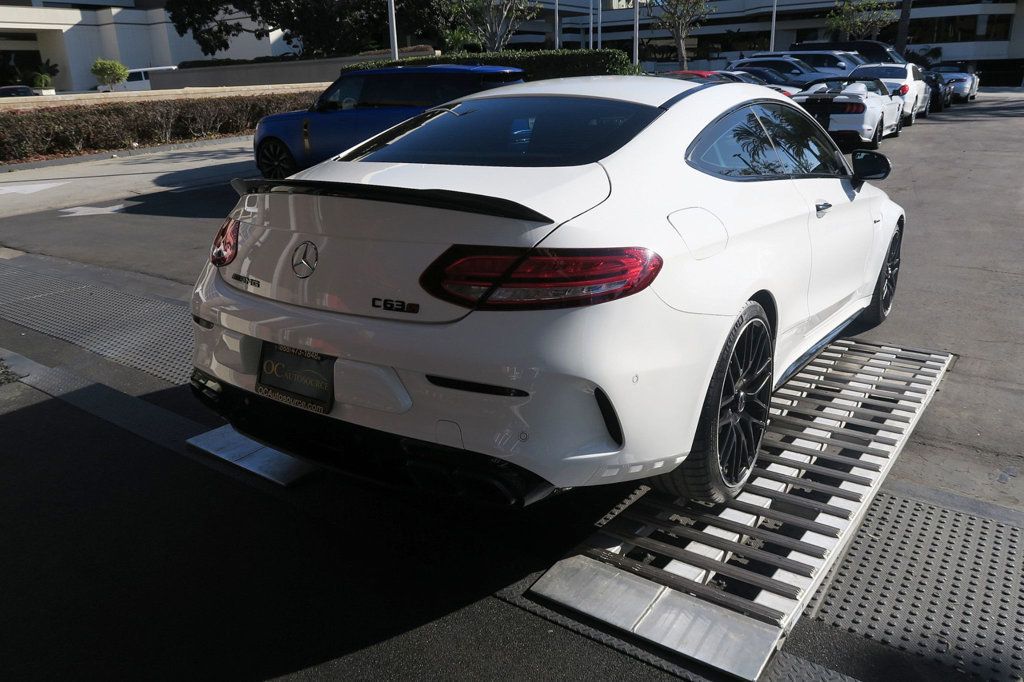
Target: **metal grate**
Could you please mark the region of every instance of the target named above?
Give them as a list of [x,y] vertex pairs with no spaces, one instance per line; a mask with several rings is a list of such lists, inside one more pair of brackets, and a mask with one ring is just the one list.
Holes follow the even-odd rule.
[[738,498],[717,506],[689,503],[649,492],[632,494],[577,553],[556,564],[531,588],[533,593],[742,678],[756,679],[853,535],[952,359],[948,354],[844,340],[833,342],[772,396],[772,419],[753,477]]
[[989,519],[881,492],[864,522],[863,532],[858,534],[823,598],[818,617],[831,624],[984,679],[1017,680],[1024,678],[1024,585],[1019,581],[1024,564],[1024,529]]
[[186,384],[190,374],[193,343],[190,314],[187,305],[138,296],[112,288],[37,273],[6,263],[0,263],[0,318],[72,343],[102,356],[176,384]]

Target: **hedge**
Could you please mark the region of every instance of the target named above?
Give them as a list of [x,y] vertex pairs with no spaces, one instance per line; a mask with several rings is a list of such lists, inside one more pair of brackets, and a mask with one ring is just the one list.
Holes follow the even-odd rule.
[[386,60],[374,60],[357,63],[341,68],[342,72],[360,69],[377,68],[392,66],[418,66],[436,64],[498,65],[522,68],[525,72],[527,80],[539,80],[551,78],[596,75],[616,75],[637,73],[625,51],[614,49],[586,50],[563,50],[515,50],[487,53],[452,53],[438,56],[407,58],[396,61]]
[[17,111],[0,111],[0,163],[19,161],[36,157],[72,155],[91,152],[161,144],[229,134],[244,134],[252,132],[259,119],[267,115],[284,111],[306,108],[312,103],[315,92],[297,93],[113,103],[101,105],[56,107]]

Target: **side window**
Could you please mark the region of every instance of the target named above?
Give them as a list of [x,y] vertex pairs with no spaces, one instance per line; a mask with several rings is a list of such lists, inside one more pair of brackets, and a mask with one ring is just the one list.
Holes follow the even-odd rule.
[[359,106],[364,82],[364,77],[343,77],[330,86],[319,99],[318,108],[325,111],[336,110],[346,110],[355,108]]
[[148,81],[150,80],[150,76],[148,71],[144,71],[143,74],[143,76],[144,80]]
[[829,136],[821,131],[808,116],[788,105],[771,103],[758,106],[757,112],[778,152],[785,172],[795,175],[828,175],[846,177],[849,173],[841,152]]
[[710,125],[702,131],[688,153],[689,162],[704,172],[729,177],[758,177],[766,179],[785,176],[779,157],[752,106],[746,106],[728,114]]
[[911,67],[914,80],[918,80],[919,81],[924,80],[922,73],[917,65],[912,65]]
[[143,72],[139,71],[130,72],[125,82],[138,82],[143,80]]

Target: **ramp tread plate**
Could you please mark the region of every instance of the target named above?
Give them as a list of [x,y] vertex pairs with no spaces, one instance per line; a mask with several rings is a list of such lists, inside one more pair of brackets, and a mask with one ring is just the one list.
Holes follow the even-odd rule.
[[[674,500],[641,487],[616,508],[616,514],[577,553],[558,562],[531,589],[532,594],[618,627],[673,651],[750,681],[758,677],[852,538],[871,503],[952,361],[952,355],[862,342],[836,342],[822,351],[825,356],[841,355],[843,370],[834,372],[835,360],[811,361],[827,367],[803,371],[777,390],[772,403],[773,417],[752,480],[737,499],[713,506]],[[651,585],[630,612],[642,614],[631,624],[616,616],[623,608],[613,576],[629,574],[629,593],[637,595],[636,579]],[[589,587],[576,590],[574,580],[599,572],[601,581],[586,577]],[[790,408],[809,419],[788,416]],[[857,366],[870,364],[870,371],[860,372]]]

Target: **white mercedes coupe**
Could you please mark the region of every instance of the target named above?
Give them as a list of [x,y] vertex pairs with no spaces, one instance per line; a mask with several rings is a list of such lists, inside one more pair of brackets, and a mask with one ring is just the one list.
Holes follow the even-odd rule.
[[608,76],[532,82],[481,92],[427,111],[287,180],[234,181],[241,198],[217,234],[191,301],[196,339],[192,384],[196,394],[244,433],[288,452],[357,473],[523,505],[556,490],[646,478],[673,494],[719,502],[737,494],[751,472],[767,425],[771,393],[856,317],[876,324],[889,315],[900,266],[904,211],[866,180],[887,177],[890,163],[876,152],[854,152],[851,167],[822,127],[790,99],[762,86],[733,82],[693,83],[672,79]]

